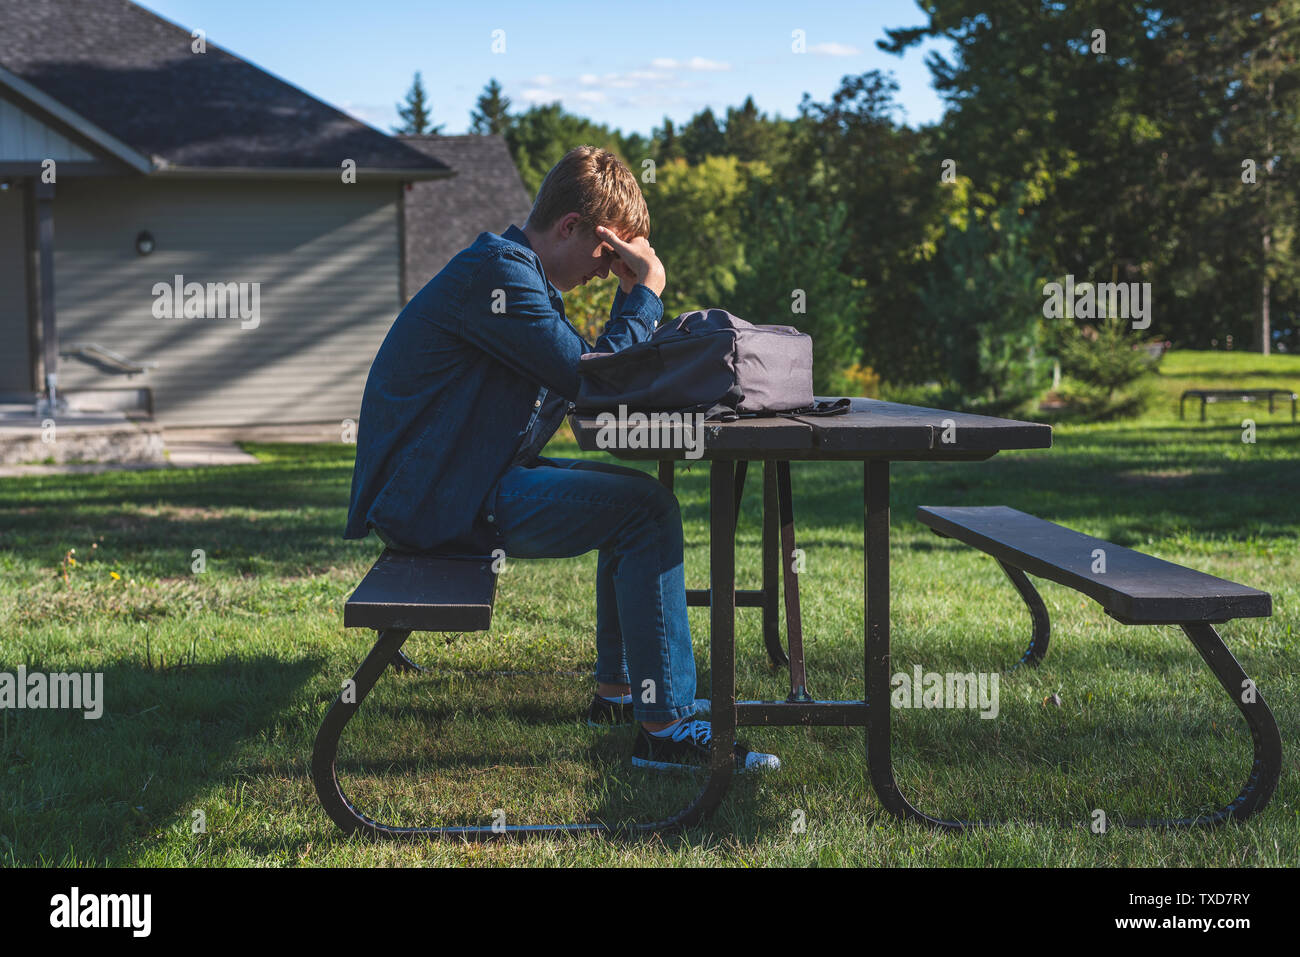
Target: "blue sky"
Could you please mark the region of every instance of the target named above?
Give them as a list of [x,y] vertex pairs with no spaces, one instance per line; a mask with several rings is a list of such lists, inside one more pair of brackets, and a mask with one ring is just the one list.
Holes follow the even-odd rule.
[[[446,122],[445,133],[465,132],[474,102],[489,78],[496,76],[515,109],[558,100],[568,110],[629,131],[649,132],[665,115],[682,122],[707,105],[720,113],[752,94],[760,110],[792,117],[805,90],[817,100],[827,100],[843,76],[876,68],[893,71],[900,85],[901,119],[914,125],[937,120],[943,110],[922,59],[928,47],[915,48],[901,59],[875,49],[885,27],[914,26],[925,21],[913,0],[851,3],[729,2],[580,3],[563,0],[461,3],[396,0],[148,0],[142,5],[184,27],[205,29],[208,39],[386,132],[397,120],[395,104],[402,99],[416,70],[421,70],[436,122]],[[803,30],[807,53],[792,53],[792,31]],[[504,31],[504,52],[492,52],[495,30]]]

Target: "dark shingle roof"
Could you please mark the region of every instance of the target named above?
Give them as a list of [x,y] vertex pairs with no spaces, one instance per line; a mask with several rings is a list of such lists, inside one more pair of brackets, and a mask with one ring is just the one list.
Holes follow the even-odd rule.
[[411,296],[443,268],[455,254],[472,243],[481,231],[502,232],[512,223],[522,226],[531,208],[531,200],[523,186],[504,139],[493,135],[465,135],[461,136],[402,136],[400,140],[455,169],[458,175],[450,179],[416,183],[407,191],[404,209],[406,242],[405,275],[406,296]]
[[208,37],[205,54],[192,53],[190,32],[126,0],[0,0],[0,65],[133,148],[179,167],[338,168],[344,159],[353,159],[359,168],[439,170],[442,164],[363,124],[284,81],[215,46]]

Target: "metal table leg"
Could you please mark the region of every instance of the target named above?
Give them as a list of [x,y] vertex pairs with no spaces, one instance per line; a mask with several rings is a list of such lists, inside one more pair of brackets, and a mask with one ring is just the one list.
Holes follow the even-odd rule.
[[[763,611],[762,623],[764,644],[773,667],[782,667],[790,661],[781,645],[777,607],[780,595],[776,575],[776,567],[780,560],[781,543],[786,533],[784,516],[779,520],[780,528],[776,528],[779,503],[776,494],[781,475],[779,468],[785,465],[784,488],[788,499],[789,482],[788,463],[763,461],[762,527],[760,541],[762,569],[762,585],[757,596]],[[749,463],[746,459],[735,462],[734,507],[735,520],[738,525],[745,480]],[[788,574],[785,578],[787,586],[786,598],[788,619],[790,598]],[[791,517],[789,535],[793,549],[793,526]],[[797,622],[797,584],[795,588],[796,618]],[[773,477],[774,465],[777,470]]]
[[[777,471],[775,462],[763,460],[763,510],[761,540],[762,584],[759,589],[735,591],[735,603],[742,607],[756,607],[762,609],[762,634],[768,658],[774,667],[785,667],[789,662],[781,643],[778,607],[781,600],[781,590],[778,578],[781,561],[781,551]],[[730,499],[734,513],[733,534],[738,521],[748,462],[740,460],[734,463],[733,486]],[[658,479],[670,491],[674,486],[674,460],[662,459],[658,463]],[[707,607],[711,601],[709,589],[688,589],[687,600],[690,607]]]
[[776,465],[778,490],[782,572],[785,589],[785,599],[790,671],[790,693],[787,700],[791,702],[809,702],[813,700],[806,687],[807,682],[803,648],[798,576],[793,566],[795,545],[790,466],[789,461],[778,461]]
[[774,667],[784,667],[789,661],[781,644],[779,620],[780,585],[778,578],[781,561],[781,548],[776,463],[770,460],[764,460],[763,465],[762,575],[763,611],[763,637],[769,660]]
[[733,467],[730,461],[714,459],[710,467],[710,587],[712,599],[710,611],[711,715],[713,748],[709,778],[697,801],[702,816],[712,813],[729,789],[734,768],[733,744],[737,725],[735,697],[734,641],[735,629],[735,525]]
[[940,820],[924,814],[911,805],[898,788],[892,769],[890,713],[890,606],[889,535],[889,461],[869,460],[864,463],[864,591],[865,619],[864,666],[867,710],[866,751],[870,780],[885,810],[904,820],[916,820],[944,829],[961,829],[969,825],[965,822]]

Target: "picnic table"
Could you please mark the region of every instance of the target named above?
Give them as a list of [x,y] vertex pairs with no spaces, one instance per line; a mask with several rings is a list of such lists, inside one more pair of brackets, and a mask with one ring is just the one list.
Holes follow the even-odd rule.
[[1200,399],[1200,421],[1206,422],[1206,403],[1216,403],[1222,399],[1237,399],[1241,401],[1252,401],[1262,398],[1267,399],[1269,415],[1274,413],[1275,397],[1289,398],[1291,405],[1291,418],[1295,423],[1297,415],[1297,400],[1300,396],[1295,392],[1287,389],[1269,389],[1197,389],[1187,390],[1182,393],[1179,406],[1180,420],[1184,418],[1184,405],[1187,398]]
[[[720,805],[735,773],[730,743],[739,725],[864,727],[870,781],[884,808],[897,817],[952,831],[988,823],[945,819],[919,811],[902,792],[892,771],[891,689],[890,466],[895,461],[979,461],[1008,449],[1050,449],[1053,431],[1046,425],[854,397],[846,414],[825,417],[785,416],[705,423],[701,459],[709,463],[710,558],[709,589],[688,589],[688,604],[709,606],[713,739],[725,745],[714,748],[707,780],[690,805],[666,819],[623,826],[599,822],[547,825],[394,827],[368,817],[350,803],[337,780],[335,760],[340,735],[382,673],[412,667],[400,650],[410,631],[486,630],[490,623],[496,583],[487,557],[472,561],[385,552],[346,605],[345,626],[375,628],[379,640],[327,714],[317,737],[312,763],[316,790],[328,814],[345,832],[380,837],[455,837],[474,840],[565,832],[645,832],[674,830],[699,823]],[[1099,540],[1007,507],[922,507],[916,517],[935,532],[981,550],[996,558],[1030,611],[1033,638],[1020,663],[1037,664],[1046,652],[1050,626],[1046,608],[1026,572],[1071,587],[1095,599],[1112,618],[1129,625],[1178,624],[1246,719],[1255,751],[1251,774],[1237,796],[1214,814],[1114,822],[1139,826],[1199,826],[1248,817],[1268,804],[1281,772],[1281,741],[1272,713],[1213,627],[1230,619],[1271,615],[1269,594]],[[863,469],[864,561],[864,697],[860,700],[818,700],[811,697],[803,653],[797,577],[790,568],[795,539],[790,470],[791,461],[861,461]],[[766,651],[773,662],[790,667],[790,694],[782,701],[736,699],[735,618],[737,606],[762,608]],[[735,532],[748,462],[763,462],[762,588],[746,592],[735,589]],[[608,423],[576,412],[569,420],[580,448],[632,460],[658,460],[660,480],[671,485],[675,463],[686,459],[693,442],[609,441]],[[776,565],[780,564],[785,583],[788,656],[779,643]],[[1099,548],[1110,555],[1110,567],[1099,575],[1093,562]]]
[[[710,637],[713,740],[730,743],[738,726],[865,726],[871,783],[885,806],[899,816],[931,819],[917,811],[901,793],[893,776],[890,723],[890,464],[895,461],[979,461],[1004,450],[1050,448],[1051,426],[1014,420],[925,408],[860,397],[851,399],[849,413],[834,416],[757,418],[706,424],[703,457],[710,467]],[[863,465],[864,522],[864,700],[822,701],[810,698],[799,640],[801,633],[797,602],[787,609],[792,691],[785,701],[736,700],[735,679],[735,552],[737,473],[747,461],[761,461],[777,474],[779,500],[788,500],[790,461],[861,461]],[[708,780],[692,805],[680,817],[682,825],[693,824],[715,810],[729,788],[734,769],[730,747],[715,747]],[[661,480],[670,482],[672,465],[686,456],[681,449],[632,448],[622,441],[606,451],[622,459],[659,459]],[[596,451],[600,425],[595,416],[572,415],[569,420],[580,449]],[[792,528],[786,533],[781,564],[789,569],[794,539]],[[792,525],[792,516],[783,508],[778,519],[784,528]],[[771,655],[770,624],[765,620],[765,642]]]
[[[890,687],[890,463],[896,461],[979,461],[1005,450],[1050,448],[1052,432],[1049,425],[919,407],[866,398],[852,398],[848,414],[825,417],[786,416],[706,425],[703,458],[710,461],[710,631],[713,741],[731,742],[738,726],[865,726],[869,778],[884,807],[897,817],[950,831],[990,823],[945,819],[922,812],[902,793],[893,774]],[[819,702],[807,693],[806,667],[802,653],[796,576],[793,607],[786,589],[791,694],[782,702],[735,699],[735,563],[736,499],[748,459],[775,465],[783,552],[780,563],[788,573],[795,539],[790,505],[789,462],[799,460],[863,462],[864,540],[864,700]],[[1036,664],[1045,654],[1049,627],[1045,606],[1024,572],[1029,571],[1093,596],[1112,617],[1126,624],[1179,623],[1248,721],[1255,752],[1253,771],[1238,796],[1210,815],[1115,821],[1134,826],[1190,826],[1243,818],[1261,809],[1271,796],[1282,767],[1280,738],[1273,716],[1212,626],[1232,618],[1272,614],[1268,594],[1089,537],[1003,506],[980,508],[920,508],[918,518],[938,533],[958,539],[995,556],[1025,602],[1033,621],[1033,639],[1021,661]],[[716,808],[727,792],[734,769],[729,747],[715,747],[708,781],[678,823],[693,824]],[[661,480],[671,482],[672,463],[685,457],[681,450],[634,448],[622,441],[608,451],[623,459],[659,459]],[[580,448],[596,450],[600,425],[594,416],[573,415],[569,419]],[[1087,565],[1099,545],[1113,556],[1109,575],[1088,574]],[[774,653],[769,620],[764,629],[768,654]]]

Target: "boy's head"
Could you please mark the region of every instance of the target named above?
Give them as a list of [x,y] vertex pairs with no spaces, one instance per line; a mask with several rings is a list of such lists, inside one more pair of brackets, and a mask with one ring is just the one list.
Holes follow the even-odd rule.
[[567,291],[595,277],[606,278],[612,258],[610,247],[595,235],[596,226],[606,226],[625,241],[649,236],[649,213],[635,176],[613,153],[591,146],[580,146],[568,152],[545,176],[523,230],[544,264],[548,279],[561,291]]

